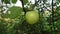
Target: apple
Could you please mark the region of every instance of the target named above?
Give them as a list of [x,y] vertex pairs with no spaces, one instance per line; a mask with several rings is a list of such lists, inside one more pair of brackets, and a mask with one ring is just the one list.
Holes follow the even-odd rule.
[[34,11],[28,11],[25,16],[26,20],[27,23],[30,24],[34,24],[38,22],[39,20],[39,16],[38,12]]

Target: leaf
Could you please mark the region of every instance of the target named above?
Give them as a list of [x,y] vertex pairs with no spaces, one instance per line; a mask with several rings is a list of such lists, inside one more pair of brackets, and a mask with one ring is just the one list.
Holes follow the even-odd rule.
[[12,0],[12,3],[16,3],[17,0]]
[[5,0],[0,0],[3,2]]
[[27,0],[23,0],[24,5],[29,1]]
[[60,0],[55,0],[59,2],[60,2]]
[[60,25],[60,20],[58,20],[56,25]]
[[1,1],[6,3],[6,4],[11,2],[9,1],[11,0],[3,0]]
[[25,5],[28,1],[29,0],[23,0],[23,2]]
[[35,6],[36,5],[32,4],[31,5],[30,4],[28,8],[28,4],[25,8],[24,6],[26,12],[27,11],[33,11]]
[[[9,8],[7,14],[4,14],[3,17],[9,18],[13,18],[13,19],[21,15],[23,10],[22,9],[22,8],[14,6],[10,8]],[[10,12],[10,14],[8,14],[9,10]]]
[[47,0],[43,0],[44,4]]

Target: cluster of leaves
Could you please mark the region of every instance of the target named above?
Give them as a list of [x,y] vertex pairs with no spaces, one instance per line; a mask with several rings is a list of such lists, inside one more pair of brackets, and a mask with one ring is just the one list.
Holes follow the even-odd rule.
[[13,3],[16,3],[17,0],[6,0],[2,0],[2,2],[7,3],[5,4],[10,3],[10,1]]
[[[59,31],[59,29],[60,27],[59,27],[59,24],[60,24],[59,20],[60,21],[60,16],[59,15],[60,15],[60,5],[59,5],[59,0],[54,1],[55,3],[53,4],[53,10],[54,12],[52,13],[53,15],[51,15],[48,17],[47,18],[45,17],[48,14],[44,15],[44,17],[41,18],[41,16],[40,16],[40,18],[41,19],[40,22],[42,21],[42,23],[41,23],[42,25],[39,26],[42,26],[43,31],[48,31],[51,32],[50,34],[53,34],[52,32]],[[48,10],[50,12],[52,11],[52,8],[51,9],[52,5],[48,3],[44,2],[41,1],[41,2],[38,2],[37,9],[38,11],[40,11],[40,14],[43,16],[45,10]],[[48,9],[48,7],[50,8]],[[42,10],[43,12],[41,12]],[[53,16],[51,17],[51,16]],[[54,19],[52,20],[52,19]],[[44,30],[44,29],[46,29]],[[53,31],[51,32],[51,31]],[[59,5],[59,6],[58,5]],[[41,14],[42,13],[42,14]],[[58,26],[58,27],[57,27]],[[57,32],[56,32],[57,33]],[[55,34],[55,33],[54,33]],[[58,34],[59,34],[59,33]]]
[[[51,17],[52,15],[50,14],[52,11],[51,11],[52,9],[51,9],[51,4],[47,3],[47,0],[42,0],[40,1],[40,0],[35,4],[32,7],[29,8],[27,7],[25,8],[26,12],[27,10],[31,10],[31,8],[34,9],[32,8],[34,6],[36,11],[37,10],[39,12],[40,18],[39,18],[40,19],[39,22],[36,23],[37,24],[31,25],[26,23],[25,18],[24,18],[24,15],[22,15],[22,13],[24,9],[22,9],[21,7],[16,7],[16,6],[10,7],[5,14],[0,14],[0,17],[2,17],[3,19],[0,18],[0,34],[17,34],[17,33],[20,34],[21,33],[21,34],[55,34],[55,32],[54,32],[56,30],[56,31],[59,31],[60,30],[60,27],[59,27],[60,26],[60,16],[59,16],[60,15],[60,6],[57,7],[57,4],[59,4],[59,0],[56,0],[56,2],[55,2],[53,7],[55,7],[56,6],[57,8],[54,8],[53,10],[54,10],[54,15],[53,15],[53,18],[54,18],[54,23],[51,23],[52,21],[51,20],[52,17]],[[2,0],[2,2],[5,2],[6,4],[10,3],[10,0]],[[23,4],[26,5],[27,2],[28,2],[28,0],[23,0]],[[6,21],[4,21],[4,18],[9,18],[10,20],[7,21],[7,22]],[[12,3],[16,3],[17,0],[11,0]],[[48,16],[45,15],[49,14]],[[21,2],[22,0],[20,0]],[[5,20],[7,20],[7,19],[5,19]],[[56,22],[55,20],[57,20]],[[10,21],[9,23],[8,21]],[[58,33],[59,34],[59,32]],[[24,7],[23,7],[24,8]],[[48,8],[49,8],[49,9]],[[2,11],[3,12],[3,11]],[[48,12],[47,11],[48,11]],[[1,13],[1,12],[0,12]],[[47,13],[46,13],[47,12]],[[53,33],[52,33],[53,32]]]

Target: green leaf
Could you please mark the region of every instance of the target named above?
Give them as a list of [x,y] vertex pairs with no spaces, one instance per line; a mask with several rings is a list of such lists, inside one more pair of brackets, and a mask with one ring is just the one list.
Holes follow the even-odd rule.
[[0,0],[3,2],[5,0]]
[[34,10],[35,5],[34,4],[30,4],[32,5],[28,5],[31,7],[26,7],[28,6],[24,7],[26,11],[30,11]]
[[16,3],[17,0],[12,0],[12,3]]
[[6,3],[6,4],[11,2],[9,1],[11,0],[3,0],[1,1]]
[[43,0],[44,4],[47,0]]
[[59,2],[60,2],[60,0],[55,0]]
[[60,25],[60,20],[59,20],[54,23],[55,26]]
[[24,5],[29,1],[27,0],[23,0]]
[[[21,15],[23,10],[22,9],[22,8],[14,6],[10,8],[9,8],[7,14],[4,14],[3,17],[8,18],[14,18],[12,19],[16,18]],[[10,10],[10,14],[8,14],[8,13]]]
[[49,25],[44,25],[44,30],[46,31],[50,31],[51,30]]

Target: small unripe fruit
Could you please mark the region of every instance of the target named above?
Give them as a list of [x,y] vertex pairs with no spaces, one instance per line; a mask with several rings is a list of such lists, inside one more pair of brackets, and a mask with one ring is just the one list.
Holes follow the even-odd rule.
[[28,11],[25,16],[26,18],[26,22],[30,24],[34,24],[38,22],[39,18],[39,16],[38,12],[34,11]]

